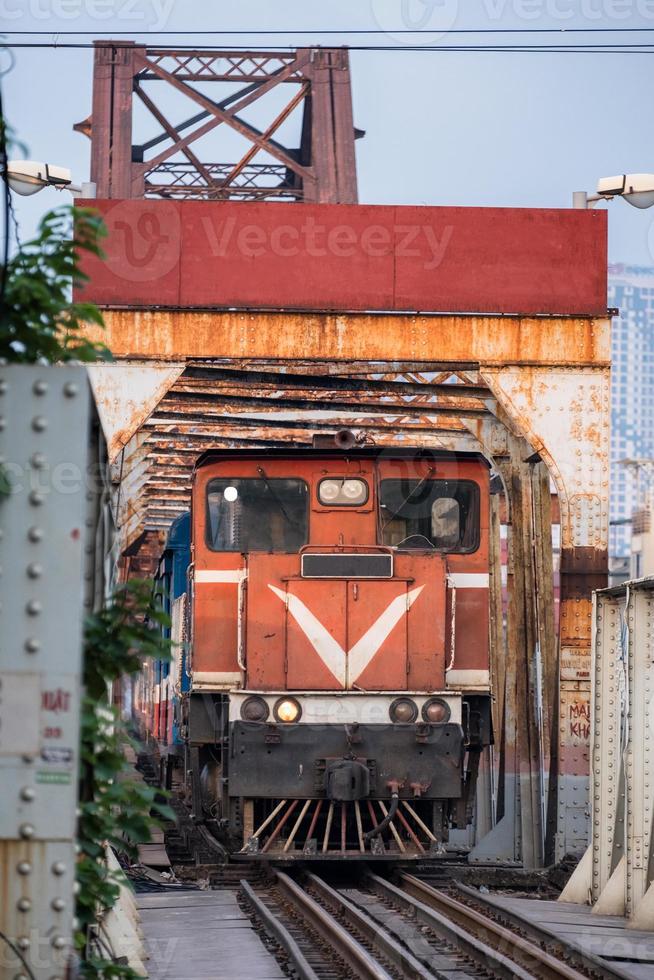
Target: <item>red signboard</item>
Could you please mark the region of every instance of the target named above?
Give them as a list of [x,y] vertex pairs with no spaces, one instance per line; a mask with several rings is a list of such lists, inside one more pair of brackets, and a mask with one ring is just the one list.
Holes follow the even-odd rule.
[[104,260],[85,258],[84,266],[91,279],[82,296],[103,306],[142,307],[408,311],[501,314],[605,315],[606,311],[606,212],[577,210],[321,205],[143,200],[103,200],[85,203],[101,210],[109,230]]

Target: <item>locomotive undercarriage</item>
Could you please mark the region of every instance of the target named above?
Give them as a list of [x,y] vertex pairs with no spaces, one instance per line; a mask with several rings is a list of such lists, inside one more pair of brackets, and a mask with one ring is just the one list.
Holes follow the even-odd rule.
[[444,855],[450,826],[464,827],[471,821],[479,756],[484,744],[490,743],[489,703],[485,695],[466,698],[465,725],[281,725],[261,723],[228,723],[228,699],[226,695],[206,694],[188,698],[185,731],[187,738],[184,767],[188,800],[197,822],[204,822],[232,853],[242,858],[309,859],[380,857],[403,859]]

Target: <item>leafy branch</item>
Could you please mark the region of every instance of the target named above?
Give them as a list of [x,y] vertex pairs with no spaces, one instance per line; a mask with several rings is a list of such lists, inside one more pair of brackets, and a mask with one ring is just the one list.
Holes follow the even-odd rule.
[[80,265],[83,253],[103,257],[99,242],[107,234],[101,218],[93,209],[66,206],[47,212],[39,224],[37,236],[21,246],[6,268],[7,278],[0,320],[0,357],[10,362],[33,363],[42,360],[51,363],[74,360],[91,361],[111,358],[107,348],[86,338],[82,332],[90,326],[103,327],[103,319],[99,309],[92,303],[72,302],[70,290],[89,280]]

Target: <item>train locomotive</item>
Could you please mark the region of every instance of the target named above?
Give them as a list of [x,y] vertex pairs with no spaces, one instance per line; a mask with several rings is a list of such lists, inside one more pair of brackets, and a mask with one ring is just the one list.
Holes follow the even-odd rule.
[[170,668],[154,664],[142,686],[137,705],[160,750],[167,784],[186,798],[194,816],[235,854],[293,859],[360,857],[410,858],[442,853],[450,829],[471,823],[480,754],[492,742],[489,667],[489,466],[481,455],[349,445],[346,435],[340,447],[265,451],[215,450],[200,456],[194,469],[190,512],[176,521],[161,561],[158,585],[171,608],[174,651]]

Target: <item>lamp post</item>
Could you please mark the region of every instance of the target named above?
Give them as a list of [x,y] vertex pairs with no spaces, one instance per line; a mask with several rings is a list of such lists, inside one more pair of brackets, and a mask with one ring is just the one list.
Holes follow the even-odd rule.
[[596,193],[591,195],[584,191],[577,191],[573,193],[573,209],[591,209],[600,201],[611,200],[615,197],[621,197],[634,207],[641,209],[649,208],[654,205],[654,174],[623,174],[618,176],[599,178]]
[[96,184],[91,182],[84,182],[79,185],[73,184],[70,169],[39,162],[22,160],[8,162],[3,176],[12,191],[22,196],[30,196],[47,187],[52,187],[58,190],[68,190],[74,197],[95,198],[96,194]]

